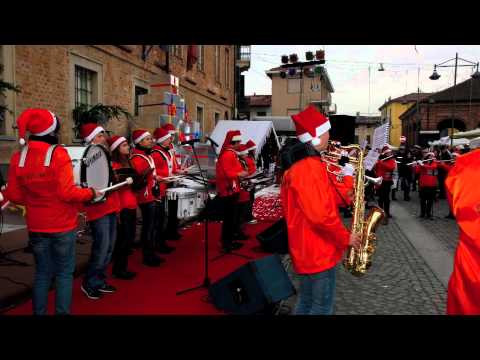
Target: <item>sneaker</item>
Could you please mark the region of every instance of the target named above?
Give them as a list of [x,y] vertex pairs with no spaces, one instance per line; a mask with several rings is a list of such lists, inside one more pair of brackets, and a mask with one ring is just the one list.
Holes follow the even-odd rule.
[[248,240],[249,238],[249,236],[244,233],[240,233],[235,235],[234,234],[234,239],[237,240],[241,241]]
[[256,224],[259,222],[255,219],[254,219],[250,221],[249,220],[248,224]]
[[90,299],[95,300],[99,299],[103,296],[102,295],[99,290],[86,287],[82,284],[81,287],[82,292]]
[[174,241],[179,240],[183,237],[182,236],[180,233],[177,233],[173,234],[166,234],[165,237],[167,240],[172,240]]
[[99,292],[104,293],[115,293],[117,289],[113,286],[106,283],[103,286],[98,289]]
[[161,263],[165,262],[165,260],[161,258],[155,256],[153,257],[147,258],[143,260],[143,264],[146,266],[151,267],[156,267],[160,266]]
[[112,273],[112,276],[115,278],[123,280],[131,280],[135,278],[137,274],[134,272],[130,272],[132,271],[124,270],[126,271],[121,271]]
[[161,246],[159,246],[154,250],[157,252],[163,254],[168,254],[172,253],[175,249],[174,247],[171,247],[165,244]]

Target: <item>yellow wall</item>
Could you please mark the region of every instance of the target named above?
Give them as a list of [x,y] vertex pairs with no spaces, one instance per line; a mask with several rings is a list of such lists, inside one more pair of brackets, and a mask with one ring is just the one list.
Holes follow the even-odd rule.
[[[405,104],[393,102],[385,106],[382,110],[382,119],[388,119],[391,121],[390,134],[390,138],[389,143],[397,148],[400,144],[400,138],[402,135],[402,123],[399,117],[401,115],[409,108],[415,103],[411,102]],[[407,139],[408,141],[412,139]]]

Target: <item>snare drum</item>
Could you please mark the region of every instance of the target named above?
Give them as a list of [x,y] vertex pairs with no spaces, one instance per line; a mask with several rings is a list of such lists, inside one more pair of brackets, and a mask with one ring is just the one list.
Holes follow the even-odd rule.
[[[82,187],[89,187],[100,190],[110,186],[112,179],[112,173],[109,156],[106,150],[100,145],[95,145],[94,144],[87,146],[69,146],[65,147],[72,161],[73,171],[75,184]],[[94,203],[105,200],[105,193],[101,197],[95,198],[92,202]]]
[[[194,190],[186,188],[171,188],[166,190],[166,196],[168,200],[178,200],[177,219],[188,219],[196,215],[197,215],[197,192]],[[168,202],[165,202],[166,210],[168,215]]]

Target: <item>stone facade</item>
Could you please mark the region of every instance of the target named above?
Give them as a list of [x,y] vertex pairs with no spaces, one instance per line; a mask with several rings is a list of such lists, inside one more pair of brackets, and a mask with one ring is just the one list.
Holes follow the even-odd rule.
[[[14,151],[18,148],[16,137],[15,120],[26,108],[39,107],[51,109],[62,119],[61,142],[67,144],[75,142],[73,129],[73,116],[72,112],[75,107],[75,65],[95,72],[92,91],[92,104],[100,103],[121,106],[134,115],[135,108],[135,85],[147,89],[148,94],[139,97],[139,104],[155,104],[163,101],[163,94],[168,88],[152,88],[151,84],[157,84],[169,78],[165,66],[167,53],[158,46],[126,45],[34,45],[1,45],[0,62],[4,69],[0,78],[20,86],[21,90],[19,94],[8,93],[6,103],[14,114],[7,114],[6,121],[0,129],[0,165],[6,165]],[[210,133],[215,125],[215,119],[231,119],[235,111],[234,71],[235,67],[235,45],[203,45],[203,69],[196,64],[188,71],[186,66],[188,45],[183,45],[170,46],[169,65],[170,72],[179,78],[180,87],[179,94],[184,97],[191,119],[196,120],[196,106],[203,106],[203,133]],[[152,130],[157,124],[149,122],[147,114],[166,114],[167,110],[165,106],[151,106],[140,109],[132,124],[128,125],[126,119],[111,120],[107,126],[107,130],[126,136],[129,129],[137,127],[146,127]]]

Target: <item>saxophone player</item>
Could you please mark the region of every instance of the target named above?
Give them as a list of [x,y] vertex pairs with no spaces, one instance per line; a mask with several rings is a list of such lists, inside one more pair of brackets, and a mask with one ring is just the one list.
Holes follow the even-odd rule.
[[358,235],[349,232],[342,223],[338,209],[334,184],[327,171],[327,166],[320,155],[328,146],[330,124],[328,119],[313,106],[309,107],[292,118],[295,124],[298,139],[309,148],[311,154],[295,162],[284,174],[281,189],[281,196],[288,233],[289,250],[295,272],[299,275],[300,281],[299,295],[294,314],[326,315],[334,313],[335,283],[336,276],[335,268],[348,246],[359,247],[361,239]]

